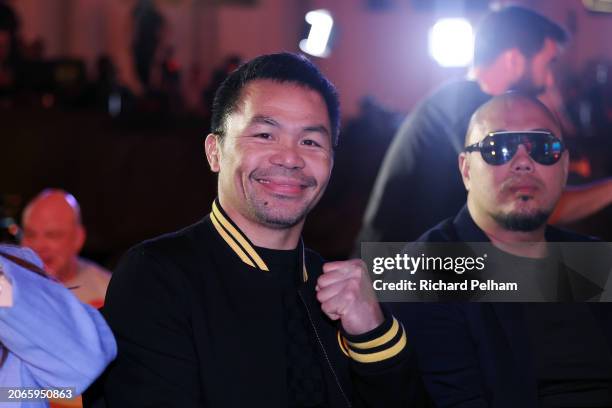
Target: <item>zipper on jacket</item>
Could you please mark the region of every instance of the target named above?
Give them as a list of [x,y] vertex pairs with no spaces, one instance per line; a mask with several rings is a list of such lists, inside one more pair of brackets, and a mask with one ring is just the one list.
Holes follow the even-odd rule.
[[298,289],[298,294],[301,300],[304,305],[310,322],[315,334],[317,340],[322,350],[324,356],[333,375],[337,385],[340,391],[346,402],[348,407],[352,407],[351,403],[344,391],[342,387],[338,377],[328,356],[327,352],[321,340],[316,326],[312,318],[310,311],[306,302],[302,294]]

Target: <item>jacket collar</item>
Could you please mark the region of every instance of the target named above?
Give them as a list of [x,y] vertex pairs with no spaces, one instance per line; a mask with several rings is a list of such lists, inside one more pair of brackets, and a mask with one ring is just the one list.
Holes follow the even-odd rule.
[[[564,247],[558,242],[586,241],[590,238],[570,233],[566,233],[547,224],[545,232],[545,238],[547,242],[551,243],[551,250],[556,252],[554,256],[558,257],[560,265],[566,272],[569,286],[569,296],[573,299],[591,299],[602,294],[605,289],[605,280],[599,280],[584,275],[567,266],[567,261],[564,254]],[[487,236],[474,222],[469,212],[466,204],[459,212],[453,221],[453,226],[459,241],[466,242],[491,242]]]
[[[257,252],[255,247],[249,239],[231,219],[223,209],[220,204],[217,197],[213,202],[210,218],[214,227],[217,232],[226,243],[241,260],[244,263],[254,268],[267,273],[269,269],[263,258]],[[305,283],[308,279],[308,275],[305,260],[305,250],[303,240],[304,239],[300,238],[299,249],[300,247],[302,276]]]
[[459,240],[465,242],[488,242],[490,241],[486,234],[475,224],[466,204],[465,204],[456,216],[453,221],[454,228],[457,233]]

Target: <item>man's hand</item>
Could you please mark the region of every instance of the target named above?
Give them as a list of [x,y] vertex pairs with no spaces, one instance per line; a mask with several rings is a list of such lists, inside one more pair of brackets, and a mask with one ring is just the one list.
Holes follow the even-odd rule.
[[316,288],[317,292],[317,298],[321,304],[321,308],[326,315],[333,320],[340,320],[344,329],[348,334],[355,335],[362,334],[374,329],[384,322],[384,317],[372,288],[365,263],[359,259],[325,263],[323,267],[323,274],[318,279]]

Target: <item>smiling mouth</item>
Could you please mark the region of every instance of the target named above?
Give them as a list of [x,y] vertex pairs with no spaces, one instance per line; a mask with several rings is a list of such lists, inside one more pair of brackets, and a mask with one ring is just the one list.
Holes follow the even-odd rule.
[[294,179],[277,179],[259,178],[255,178],[255,181],[261,185],[267,190],[275,194],[284,195],[298,195],[302,193],[309,186],[303,183],[302,181]]
[[286,180],[273,180],[262,178],[256,178],[255,180],[260,183],[263,184],[271,184],[287,186],[293,186],[302,188],[306,188],[307,186],[299,181],[295,180],[296,181]]

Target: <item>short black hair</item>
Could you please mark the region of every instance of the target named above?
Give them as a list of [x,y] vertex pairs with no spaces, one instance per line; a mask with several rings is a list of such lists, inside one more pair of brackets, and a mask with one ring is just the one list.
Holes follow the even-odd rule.
[[546,38],[550,38],[559,44],[565,44],[569,39],[569,35],[563,28],[553,21],[534,11],[523,7],[515,6],[508,6],[497,11],[493,11],[482,20],[476,32],[475,40],[474,59],[475,66],[487,65],[492,62],[505,51],[514,48],[518,49],[528,58],[532,57],[542,49]]
[[331,125],[332,146],[337,146],[340,123],[340,111],[338,95],[335,87],[319,70],[312,62],[302,55],[285,52],[259,56],[245,63],[233,72],[224,80],[216,91],[212,107],[211,126],[211,133],[224,137],[226,119],[235,109],[243,88],[251,81],[261,79],[273,80],[281,83],[288,82],[309,88],[319,93],[325,101]]

